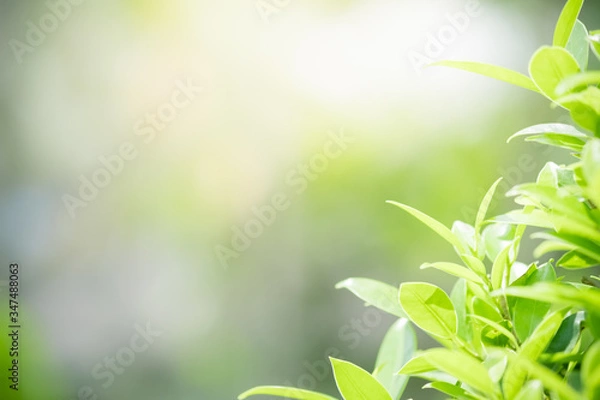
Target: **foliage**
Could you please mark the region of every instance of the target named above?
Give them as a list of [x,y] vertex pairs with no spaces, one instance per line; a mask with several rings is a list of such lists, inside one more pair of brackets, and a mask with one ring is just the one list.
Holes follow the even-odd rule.
[[[557,106],[567,110],[578,127],[556,123],[538,125],[523,129],[512,136],[568,150],[575,159],[571,165],[546,164],[535,182],[518,185],[508,192],[522,208],[486,220],[487,210],[499,181],[494,183],[484,198],[473,225],[458,221],[450,228],[417,210],[404,204],[390,202],[418,219],[453,246],[461,262],[426,263],[421,268],[433,268],[458,278],[450,295],[431,283],[405,282],[398,288],[365,278],[352,278],[338,284],[338,288],[349,289],[366,303],[401,318],[391,328],[382,345],[374,372],[370,373],[346,361],[330,359],[339,391],[345,400],[400,400],[408,377],[415,376],[431,381],[424,388],[437,390],[454,399],[528,399],[600,399],[600,277],[583,277],[582,283],[569,282],[557,275],[556,267],[577,270],[600,265],[600,145],[600,71],[588,71],[590,49],[600,60],[600,31],[589,32],[577,18],[584,0],[568,0],[556,26],[552,46],[543,46],[531,57],[528,76],[499,67],[470,62],[445,61],[436,64],[461,69],[491,77],[540,93]],[[526,227],[540,228],[531,237],[543,240],[533,254],[539,259],[550,252],[562,252],[559,260],[525,265],[516,260]],[[240,399],[262,394],[306,400],[332,400],[330,396],[293,388],[259,387],[240,395]],[[415,333],[409,321],[437,341],[442,346],[417,352]]]

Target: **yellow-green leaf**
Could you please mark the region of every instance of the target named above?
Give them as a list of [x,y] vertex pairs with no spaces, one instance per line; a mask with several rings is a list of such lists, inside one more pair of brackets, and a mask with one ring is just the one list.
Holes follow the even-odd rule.
[[490,395],[496,393],[498,389],[490,377],[487,370],[480,360],[461,351],[441,348],[427,350],[424,354],[425,359],[439,370],[444,372],[454,377],[458,380],[466,384],[482,393]]
[[539,92],[538,88],[530,78],[525,75],[515,71],[502,67],[478,62],[458,61],[445,60],[437,62],[431,64],[431,66],[443,66],[450,67],[474,73],[509,83],[535,92]]
[[441,223],[418,210],[404,204],[393,201],[387,201],[387,203],[394,205],[404,210],[418,219],[447,241],[452,244],[455,248],[460,249],[463,247],[461,243],[451,230]]
[[447,262],[437,262],[435,263],[425,263],[421,265],[420,269],[424,269],[433,268],[454,276],[465,279],[472,282],[483,285],[484,283],[480,277],[475,273],[471,270],[461,265],[453,263]]
[[456,336],[457,330],[457,315],[451,300],[445,292],[436,286],[428,283],[423,283],[414,282],[400,284],[399,297],[401,305],[410,320],[423,330],[437,337],[448,339]]
[[565,47],[567,44],[577,20],[579,14],[585,0],[568,0],[561,13],[555,28],[553,42],[553,46]]
[[401,318],[392,325],[385,336],[379,350],[373,375],[387,390],[394,400],[400,399],[408,380],[407,376],[398,375],[397,371],[410,360],[416,351],[417,339],[414,331],[407,319]]
[[365,370],[349,362],[333,358],[331,358],[331,361],[338,390],[345,400],[392,400],[390,395],[378,380]]
[[366,278],[349,278],[336,284],[336,289],[344,288],[349,290],[366,303],[393,315],[400,317],[406,317],[398,301],[398,289],[395,287],[382,282]]
[[580,68],[576,60],[568,51],[561,47],[552,47],[544,46],[537,51],[533,56],[530,62],[529,67],[530,76],[542,93],[552,100],[556,100],[558,97],[556,89],[561,82],[569,76],[574,75],[580,72]]
[[586,393],[589,399],[596,399],[600,398],[600,342],[596,342],[588,349],[582,363],[581,370],[581,374]]
[[509,365],[506,371],[503,381],[503,390],[506,398],[512,399],[517,395],[527,378],[528,370],[519,360],[523,359],[535,362],[550,343],[552,339],[560,327],[565,314],[566,310],[560,310],[549,315],[539,324],[531,335],[522,345],[517,354],[517,356]]
[[261,395],[267,395],[300,400],[339,400],[333,397],[319,393],[302,389],[278,386],[259,386],[245,392],[238,396],[238,400],[243,400],[252,396]]

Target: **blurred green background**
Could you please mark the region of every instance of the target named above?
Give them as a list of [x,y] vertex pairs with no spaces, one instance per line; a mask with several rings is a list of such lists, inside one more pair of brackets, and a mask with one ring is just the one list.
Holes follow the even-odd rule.
[[[335,394],[331,373],[322,367],[329,351],[371,370],[379,343],[394,319],[381,313],[375,319],[352,294],[334,290],[334,284],[350,276],[370,277],[396,285],[407,280],[430,280],[448,289],[452,281],[418,268],[425,261],[454,260],[452,250],[425,227],[385,202],[389,198],[417,207],[445,223],[470,218],[488,186],[501,175],[509,185],[532,179],[547,160],[567,160],[567,155],[522,142],[504,143],[513,132],[536,123],[565,121],[569,118],[535,94],[466,73],[437,68],[416,72],[410,55],[425,54],[430,35],[437,37],[469,1],[414,0],[246,1],[139,0],[85,1],[61,10],[64,18],[34,46],[15,54],[15,40],[27,44],[28,20],[38,27],[52,7],[43,1],[0,2],[0,109],[0,235],[1,295],[6,299],[9,262],[21,264],[22,365],[20,398],[28,400],[86,399],[86,386],[100,399],[232,399],[255,384],[296,385]],[[491,62],[526,72],[530,53],[549,41],[563,1],[533,0],[526,2],[481,0],[478,16],[471,16],[454,38],[449,32],[432,61],[445,58]],[[115,156],[124,143],[131,143],[138,152],[90,201],[70,215],[64,195],[78,196],[81,176],[90,180],[103,166],[98,157]],[[170,101],[180,83],[189,81],[203,89],[146,143],[137,123]],[[125,356],[132,339],[148,322],[159,335],[110,381],[92,374],[104,370],[106,357]],[[235,233],[256,218],[253,209],[267,207],[280,192],[286,196],[286,210],[277,211],[241,252],[231,248]],[[337,158],[322,158],[331,135],[344,133],[352,140]],[[599,3],[589,1],[581,17],[589,28],[600,28]],[[415,379],[404,398],[434,399]],[[506,212],[512,201],[499,197],[492,213]],[[217,255],[237,253],[224,264]],[[4,345],[0,363],[9,362]]]

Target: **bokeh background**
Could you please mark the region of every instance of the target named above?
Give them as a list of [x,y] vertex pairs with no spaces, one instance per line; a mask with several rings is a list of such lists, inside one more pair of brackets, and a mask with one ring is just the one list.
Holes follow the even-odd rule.
[[[84,1],[70,8],[67,18],[17,62],[10,40],[24,41],[30,20],[36,25],[50,11],[47,2],[0,2],[0,235],[1,295],[7,299],[8,263],[21,264],[22,369],[20,398],[27,400],[79,399],[80,388],[89,386],[99,400],[230,399],[257,384],[296,385],[336,394],[331,373],[320,368],[330,350],[368,370],[373,367],[378,346],[393,318],[382,314],[366,329],[356,329],[353,321],[365,319],[364,305],[348,292],[334,290],[334,284],[350,276],[363,276],[395,284],[409,280],[430,280],[448,289],[452,282],[436,273],[417,269],[423,261],[454,260],[451,248],[426,228],[384,200],[392,199],[413,205],[446,223],[471,217],[487,187],[501,175],[512,185],[532,178],[548,159],[561,160],[567,156],[520,142],[505,144],[506,138],[523,127],[543,122],[566,121],[567,117],[533,93],[462,72],[438,68],[416,71],[409,55],[425,52],[426,41],[450,23],[447,15],[464,11],[468,1],[430,0],[223,1],[159,0]],[[447,58],[491,62],[526,72],[529,56],[539,46],[551,42],[553,26],[563,4],[562,0],[480,1],[480,13],[431,60]],[[70,215],[63,196],[77,196],[82,175],[90,179],[102,166],[99,157],[116,155],[123,143],[132,143],[138,154],[88,203]],[[139,327],[149,324],[162,334],[105,388],[91,371],[129,344]],[[147,143],[135,128],[140,120],[169,101],[180,81],[202,86],[202,91]],[[268,206],[279,192],[287,195],[287,206],[252,239],[248,248],[222,263],[216,250],[231,246],[232,235],[255,218],[252,209]],[[302,184],[290,185],[290,177],[321,153],[331,136],[343,132],[353,143]],[[600,28],[600,4],[588,1],[581,19],[591,28]],[[410,384],[405,398],[434,399],[416,380]],[[491,212],[505,212],[512,202],[499,196]],[[2,334],[2,371],[8,359],[6,334]],[[523,156],[534,168],[519,168]],[[7,395],[4,375],[0,394]]]

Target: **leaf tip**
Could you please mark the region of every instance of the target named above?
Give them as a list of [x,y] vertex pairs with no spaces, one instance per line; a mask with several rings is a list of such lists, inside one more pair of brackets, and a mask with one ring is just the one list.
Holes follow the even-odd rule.
[[339,359],[335,358],[331,356],[328,357],[330,363],[335,369],[336,365],[337,365],[341,364],[343,361]]
[[424,68],[424,69],[426,68],[439,66],[443,66],[443,61],[436,61],[425,65]]
[[348,285],[348,281],[352,278],[348,278],[335,284],[335,289],[342,289],[347,287]]

